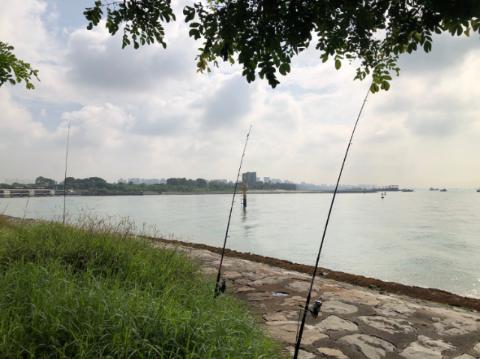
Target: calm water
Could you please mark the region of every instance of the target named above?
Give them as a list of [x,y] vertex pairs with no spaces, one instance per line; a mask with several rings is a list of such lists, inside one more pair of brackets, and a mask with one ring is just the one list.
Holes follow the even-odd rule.
[[[378,194],[342,194],[338,196],[320,264],[327,268],[425,287],[434,287],[469,296],[480,297],[480,193],[459,190],[444,193],[424,191],[409,193],[389,193],[383,201]],[[234,209],[228,246],[230,248],[312,265],[315,259],[331,195],[327,194],[250,194],[246,213],[237,203]],[[174,234],[178,239],[218,246],[222,243],[231,195],[167,195],[161,196],[93,197],[67,197],[68,218],[76,218],[81,215],[111,216],[115,219],[128,216],[141,229],[144,224],[156,227],[155,234],[169,235]],[[59,219],[62,212],[62,198],[22,198],[0,199],[0,211],[13,216],[50,219]]]

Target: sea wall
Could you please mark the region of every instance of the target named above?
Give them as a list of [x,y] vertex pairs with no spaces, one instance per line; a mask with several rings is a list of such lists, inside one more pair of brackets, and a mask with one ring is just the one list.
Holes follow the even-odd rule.
[[[315,319],[309,316],[303,337],[301,358],[368,358],[372,359],[387,358],[427,359],[441,358],[472,359],[480,358],[480,314],[476,309],[480,308],[480,300],[458,296],[444,291],[407,286],[349,274],[322,269],[314,287],[313,299],[321,298],[323,305],[319,317]],[[248,302],[271,335],[283,344],[285,352],[292,352],[295,341],[300,310],[304,305],[312,268],[276,259],[228,250],[224,265],[223,276],[227,281],[227,291]],[[219,248],[168,240],[152,239],[154,245],[170,247],[184,252],[194,260],[199,262],[203,271],[208,275],[215,276],[219,260]]]

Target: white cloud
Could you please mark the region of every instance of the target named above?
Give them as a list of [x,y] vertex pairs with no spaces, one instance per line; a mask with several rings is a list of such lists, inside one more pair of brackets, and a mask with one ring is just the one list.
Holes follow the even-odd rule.
[[112,148],[124,146],[126,136],[134,123],[134,117],[127,113],[122,109],[107,102],[104,106],[98,106],[92,105],[84,107],[78,111],[64,113],[62,119],[71,123],[71,135],[75,140],[76,144],[89,150],[93,148],[110,147]]
[[[61,176],[67,120],[72,120],[72,176],[102,176],[110,180],[122,177],[164,177],[175,176],[221,178],[233,178],[248,125],[254,125],[246,160],[246,169],[255,170],[262,175],[321,183],[334,182],[350,131],[368,86],[368,82],[353,82],[354,68],[345,64],[341,71],[335,71],[331,63],[322,64],[314,50],[308,50],[294,61],[291,72],[274,91],[261,79],[250,85],[241,77],[238,66],[221,65],[210,74],[195,73],[196,43],[188,37],[182,18],[167,27],[168,49],[164,50],[158,46],[122,50],[119,37],[111,37],[102,26],[90,32],[84,28],[65,26],[64,7],[40,0],[17,1],[3,0],[0,4],[0,39],[12,42],[20,55],[40,69],[41,82],[33,92],[7,86],[0,91],[0,149],[0,166],[8,172],[10,177]],[[370,96],[346,167],[344,183],[397,183],[403,185],[442,185],[475,186],[480,182],[480,166],[475,156],[480,128],[479,90],[476,81],[480,76],[480,62],[475,40],[451,39],[448,35],[436,38],[433,52],[428,55],[418,54],[403,58],[401,77],[394,80],[390,92]],[[80,12],[72,23],[85,24]]]
[[212,130],[220,128],[230,127],[234,125],[248,114],[251,109],[251,97],[255,89],[255,85],[248,85],[244,79],[239,76],[225,79],[219,88],[216,89],[214,93],[203,99],[201,105],[205,107],[203,119],[203,123],[207,129]]
[[[55,157],[55,148],[59,140],[58,133],[51,133],[45,128],[41,122],[34,120],[30,112],[20,104],[15,102],[6,89],[0,89],[0,164],[3,176],[11,178],[34,178],[37,173],[48,173],[52,175],[59,169],[58,164],[59,158]],[[44,168],[48,168],[47,172]]]
[[45,28],[42,18],[47,8],[47,4],[43,1],[39,0],[20,1],[12,0],[2,0],[0,3],[0,32],[2,40],[10,43],[15,46],[15,51],[20,57],[24,58],[33,63],[37,64],[49,60],[54,61],[55,57],[51,50],[55,48],[51,36]]
[[102,24],[98,27],[91,31],[84,29],[75,30],[69,37],[67,61],[69,67],[68,78],[77,85],[84,86],[89,90],[104,91],[115,94],[121,93],[128,94],[149,92],[159,88],[165,89],[170,82],[180,82],[187,79],[194,74],[193,50],[185,45],[186,40],[180,36],[167,52],[159,45],[143,47],[137,50],[129,47],[122,50],[119,43],[119,38],[110,36]]

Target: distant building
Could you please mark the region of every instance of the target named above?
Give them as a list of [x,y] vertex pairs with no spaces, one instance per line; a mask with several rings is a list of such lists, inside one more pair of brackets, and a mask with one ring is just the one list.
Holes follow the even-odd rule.
[[242,174],[242,182],[250,187],[256,186],[257,180],[256,172],[247,172]]
[[122,179],[119,180],[118,183],[122,183],[141,184],[151,185],[158,184],[164,184],[166,183],[166,179],[162,178],[162,179],[153,178],[149,179],[145,178],[129,178],[128,180]]
[[271,181],[270,177],[264,177],[264,183],[271,183]]

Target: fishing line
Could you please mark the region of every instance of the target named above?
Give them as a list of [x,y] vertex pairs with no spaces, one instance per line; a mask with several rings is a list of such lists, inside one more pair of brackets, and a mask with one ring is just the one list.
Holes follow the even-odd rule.
[[214,294],[214,298],[215,297],[224,292],[226,288],[225,283],[224,279],[220,285],[221,276],[221,272],[226,246],[228,236],[232,213],[233,208],[237,191],[239,180],[240,175],[245,155],[248,142],[252,127],[252,125],[250,125],[246,138],[238,170],[233,192],[231,204],[229,212],[226,230],[222,250],[221,257],[218,269]]
[[66,185],[67,173],[68,165],[69,145],[70,130],[71,122],[71,118],[68,123],[67,132],[66,146],[65,163],[64,183],[63,184],[63,214],[62,221],[65,226],[66,218]]
[[25,220],[29,204],[30,200],[30,194],[27,198],[26,205],[25,204],[23,219]]
[[9,204],[11,203],[7,203],[3,211],[2,210],[2,215],[4,215],[9,207]]
[[370,92],[370,86],[365,96],[355,122],[345,153],[331,201],[328,213],[324,227],[323,233],[311,280],[309,290],[307,296],[302,318],[297,336],[293,359],[297,359],[299,352],[307,315],[308,311],[314,315],[318,315],[321,305],[321,301],[317,300],[313,308],[310,308],[310,303],[314,282],[317,272],[319,261],[323,247],[332,211],[344,167],[352,142],[358,124],[369,94]]

